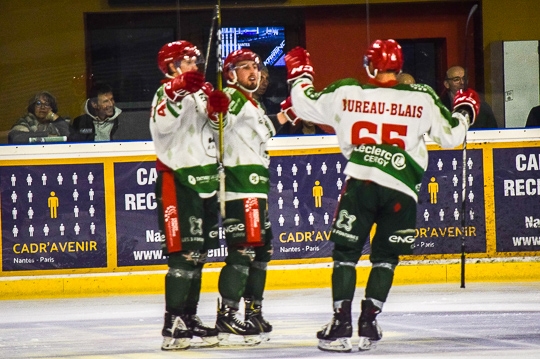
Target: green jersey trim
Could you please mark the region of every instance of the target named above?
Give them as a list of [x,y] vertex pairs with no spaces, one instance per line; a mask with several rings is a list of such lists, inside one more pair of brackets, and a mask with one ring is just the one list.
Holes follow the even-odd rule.
[[234,115],[238,115],[243,107],[248,101],[248,99],[239,91],[231,87],[226,87],[223,91],[230,96],[231,100],[230,102],[228,111],[232,114]]
[[376,168],[401,182],[416,193],[418,193],[418,186],[421,182],[425,170],[419,165],[414,160],[410,155],[399,147],[385,144],[379,145],[367,145],[363,144],[355,148],[350,158],[350,162],[360,166],[371,167]]
[[226,192],[245,193],[255,193],[268,194],[270,189],[269,170],[263,166],[259,165],[239,165],[241,166],[227,167],[225,169],[225,174]]
[[185,186],[199,193],[211,193],[219,189],[219,178],[217,168],[217,163],[204,166],[198,166],[182,168],[175,170],[175,174],[179,181]]

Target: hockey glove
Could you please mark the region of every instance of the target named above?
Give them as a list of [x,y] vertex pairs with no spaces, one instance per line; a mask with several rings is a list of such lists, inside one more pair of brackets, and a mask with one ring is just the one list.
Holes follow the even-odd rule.
[[292,107],[291,97],[290,96],[280,104],[281,109],[281,113],[283,114],[287,121],[291,122],[292,125],[296,125],[301,119],[297,116]]
[[230,100],[228,96],[223,91],[215,90],[208,95],[207,110],[208,116],[210,120],[216,123],[219,121],[218,113],[223,113],[223,114],[227,113]]
[[205,82],[202,87],[201,89],[205,94],[206,96],[210,96],[210,95],[214,90],[214,89],[213,85],[209,82]]
[[468,116],[470,126],[474,123],[480,109],[480,100],[477,92],[471,89],[464,90],[458,90],[454,98],[453,107],[453,112],[459,112],[463,114]]
[[196,92],[202,88],[205,80],[203,74],[199,72],[195,71],[190,71],[182,74],[176,77],[166,84],[165,89],[166,94],[172,101],[177,102],[181,101],[184,97],[192,93]]
[[310,58],[309,54],[306,50],[301,47],[296,47],[290,51],[286,54],[285,59],[287,70],[287,82],[291,83],[295,80],[302,77],[306,77],[313,81],[314,71]]

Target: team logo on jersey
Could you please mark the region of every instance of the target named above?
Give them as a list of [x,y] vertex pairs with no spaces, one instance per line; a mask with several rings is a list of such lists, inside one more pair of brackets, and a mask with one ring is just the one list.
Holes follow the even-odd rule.
[[395,169],[400,170],[404,169],[406,166],[406,161],[405,156],[401,153],[396,153],[394,154],[393,155],[391,161],[392,164]]
[[348,232],[352,231],[352,225],[356,219],[356,216],[352,215],[349,214],[347,210],[341,210],[339,213],[339,217],[337,221],[336,222],[336,226],[337,228],[341,228]]
[[188,177],[188,181],[191,185],[195,185],[196,183],[196,178],[194,176],[190,175]]
[[259,175],[255,173],[251,173],[249,177],[249,181],[254,185],[258,184],[260,180]]
[[190,233],[193,235],[202,235],[203,233],[202,226],[202,222],[203,222],[201,218],[197,218],[192,216],[189,218],[190,228]]

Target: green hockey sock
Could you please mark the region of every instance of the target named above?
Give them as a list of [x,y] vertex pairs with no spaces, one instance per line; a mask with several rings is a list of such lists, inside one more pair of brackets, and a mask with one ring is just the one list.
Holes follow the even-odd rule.
[[219,277],[218,284],[218,289],[220,294],[222,298],[230,300],[235,302],[239,302],[244,292],[247,280],[249,268],[247,266],[226,264],[222,269]]
[[349,300],[353,300],[356,284],[356,269],[354,263],[347,263],[339,262],[335,261],[333,270],[332,275],[332,289],[333,301]]
[[387,297],[392,285],[394,273],[395,272],[391,269],[383,267],[373,267],[370,272],[369,278],[366,286],[365,295],[366,298],[373,298],[382,302],[386,302]]
[[181,314],[179,311],[183,311],[190,290],[193,272],[182,269],[170,268],[165,278],[165,302],[167,310],[176,315]]
[[245,291],[243,296],[246,298],[252,298],[256,301],[262,301],[266,282],[267,271],[258,267],[252,265],[249,270],[249,275],[247,279],[247,283]]

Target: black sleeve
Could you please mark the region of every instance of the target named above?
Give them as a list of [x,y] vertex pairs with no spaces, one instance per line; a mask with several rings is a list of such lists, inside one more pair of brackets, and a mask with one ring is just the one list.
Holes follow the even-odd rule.
[[279,122],[277,118],[277,114],[273,114],[271,115],[266,115],[269,117],[273,124],[276,131],[276,135],[280,135],[283,134],[283,131],[286,126],[285,126],[288,122],[287,123],[283,125]]
[[48,133],[44,131],[36,132],[30,132],[14,130],[11,130],[8,134],[8,143],[19,144],[26,144],[30,143],[30,139],[35,138],[40,139],[48,137]]
[[61,117],[58,118],[58,119],[51,123],[57,128],[57,129],[61,136],[64,136],[69,137],[71,132],[71,128],[70,124],[65,118]]
[[536,106],[531,109],[528,116],[525,127],[540,127],[540,106]]

